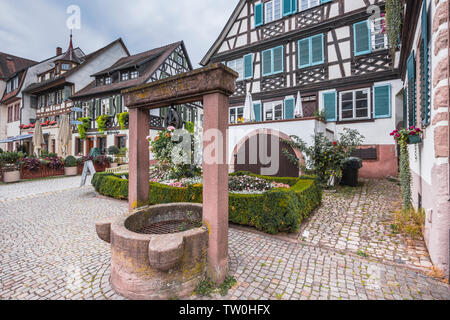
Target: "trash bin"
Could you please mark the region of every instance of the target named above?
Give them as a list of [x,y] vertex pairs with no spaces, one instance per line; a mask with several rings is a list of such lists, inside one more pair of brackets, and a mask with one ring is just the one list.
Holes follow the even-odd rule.
[[343,185],[354,187],[358,186],[358,173],[360,168],[362,168],[362,160],[359,158],[354,157],[350,157],[350,158],[345,159],[343,163],[343,174],[341,182],[342,186]]

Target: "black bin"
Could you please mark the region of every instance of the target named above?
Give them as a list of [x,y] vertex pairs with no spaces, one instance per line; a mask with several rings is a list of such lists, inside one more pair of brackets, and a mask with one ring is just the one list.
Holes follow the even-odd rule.
[[344,185],[352,187],[356,187],[358,184],[358,173],[360,168],[362,168],[362,160],[359,158],[354,157],[350,157],[350,158],[345,159],[343,165],[343,174],[341,182],[342,185]]

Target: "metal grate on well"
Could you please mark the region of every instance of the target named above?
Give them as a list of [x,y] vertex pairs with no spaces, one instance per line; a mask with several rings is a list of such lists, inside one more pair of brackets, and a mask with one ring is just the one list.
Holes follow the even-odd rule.
[[157,235],[166,234],[170,234],[187,231],[201,226],[201,222],[186,220],[175,220],[171,221],[166,221],[153,224],[149,225],[137,230],[130,230],[140,234],[152,234]]

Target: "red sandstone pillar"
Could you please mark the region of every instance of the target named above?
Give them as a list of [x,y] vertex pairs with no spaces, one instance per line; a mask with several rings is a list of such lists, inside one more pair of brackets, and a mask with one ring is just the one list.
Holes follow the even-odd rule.
[[150,130],[149,121],[149,111],[145,109],[135,108],[129,110],[129,210],[132,211],[136,208],[148,204],[149,196],[149,143],[147,139]]
[[[228,271],[228,175],[227,152],[227,135],[226,131],[228,127],[228,97],[219,93],[205,95],[203,99],[204,111],[204,133],[205,137],[204,146],[203,177],[203,219],[209,230],[208,260],[207,272],[208,276],[218,284],[224,281]],[[212,143],[221,150],[214,151],[221,153],[220,159],[214,163],[210,163],[206,158],[205,150],[210,149]],[[221,132],[223,142],[218,144],[213,141],[207,141],[207,134],[209,129],[215,129]]]

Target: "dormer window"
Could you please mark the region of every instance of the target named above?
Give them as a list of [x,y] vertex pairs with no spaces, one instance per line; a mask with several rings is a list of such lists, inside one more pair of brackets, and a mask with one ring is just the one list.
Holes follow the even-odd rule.
[[98,79],[97,77],[97,86],[101,86],[104,85],[104,78],[103,77],[99,77]]
[[6,93],[9,93],[17,89],[18,87],[19,82],[19,78],[18,77],[14,77],[14,78],[7,82],[6,89]]
[[139,77],[139,75],[138,71],[132,71],[130,74],[131,79],[135,79]]
[[70,70],[71,66],[70,64],[64,63],[62,65],[62,70],[65,71]]
[[121,74],[121,81],[125,81],[129,80],[129,74],[128,72],[124,72],[122,73]]
[[106,77],[105,80],[105,84],[108,85],[112,84],[112,78],[110,77]]

